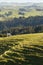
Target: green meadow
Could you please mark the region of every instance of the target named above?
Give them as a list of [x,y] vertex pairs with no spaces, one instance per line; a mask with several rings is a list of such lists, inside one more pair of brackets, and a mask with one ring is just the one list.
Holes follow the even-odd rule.
[[17,35],[6,37],[4,37],[0,38],[0,65],[43,65],[43,33],[37,33],[35,34],[25,34]]
[[19,18],[20,16],[23,17],[28,18],[26,17],[35,16],[43,16],[43,11],[36,11],[34,8],[33,10],[29,12],[29,11],[24,13],[23,15],[21,14],[19,14],[19,9],[18,8],[16,9],[2,9],[0,12],[0,21],[6,21],[10,20],[14,18]]

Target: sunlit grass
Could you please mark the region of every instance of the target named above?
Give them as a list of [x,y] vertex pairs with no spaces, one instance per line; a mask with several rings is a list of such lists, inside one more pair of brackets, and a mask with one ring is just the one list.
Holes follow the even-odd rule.
[[[38,65],[38,64],[43,65],[43,62],[42,62],[43,60],[42,58],[43,58],[43,33],[37,33],[37,34],[22,34],[22,35],[14,35],[15,36],[3,37],[2,38],[0,37],[0,61],[2,63],[4,62],[5,65],[6,65],[6,63],[8,63],[7,65],[9,64],[9,62],[12,62],[13,63],[13,65],[15,64],[18,64],[18,65],[21,64],[21,65],[36,65],[36,64]],[[26,59],[28,59],[26,60]],[[40,60],[40,62],[39,61]],[[30,60],[31,60],[31,61]],[[38,61],[37,60],[38,60]],[[42,61],[41,60],[42,60]],[[31,61],[32,61],[32,62]],[[39,62],[39,63],[38,62]],[[30,63],[30,64],[29,64]],[[11,65],[12,65],[12,64]]]
[[[14,18],[19,18],[20,16],[18,8],[16,11],[16,9],[8,10],[10,9],[6,9],[1,11],[0,10],[0,15],[3,15],[5,17],[0,17],[0,21],[4,21],[13,19]],[[26,14],[22,15],[23,16],[26,18],[32,16],[43,16],[43,11],[37,11],[33,9],[33,10],[29,12],[25,12],[25,13]],[[12,14],[8,16],[7,16],[4,14],[9,12],[12,12]]]

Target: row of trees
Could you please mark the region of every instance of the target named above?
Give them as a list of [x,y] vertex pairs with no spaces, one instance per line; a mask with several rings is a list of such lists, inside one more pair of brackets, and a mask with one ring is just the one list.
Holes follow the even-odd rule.
[[5,30],[7,29],[2,30],[1,33],[4,34],[11,33],[12,35],[21,34],[34,33],[38,33],[43,32],[43,25],[35,25],[37,26],[33,26],[21,27],[10,27],[12,28]]
[[14,18],[13,20],[2,22],[0,22],[0,34],[4,34],[11,33],[12,35],[21,34],[34,33],[36,33],[43,32],[43,16],[37,16],[33,17],[30,17],[26,18],[22,17],[18,18]]

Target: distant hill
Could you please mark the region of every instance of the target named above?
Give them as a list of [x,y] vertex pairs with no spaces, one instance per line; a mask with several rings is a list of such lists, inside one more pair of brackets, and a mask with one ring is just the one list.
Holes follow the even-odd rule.
[[11,3],[4,2],[0,2],[0,21],[10,20],[16,17],[17,18],[21,17],[19,16],[23,17],[24,15],[24,17],[37,16],[43,16],[43,3],[34,3],[30,2],[26,3],[15,3],[11,2]]
[[[43,3],[30,3],[32,2],[26,3],[15,3],[11,2],[13,3],[1,2],[0,5],[0,31],[4,30],[8,30],[12,29],[16,27],[23,29],[23,26],[25,28],[26,26],[26,28],[30,26],[32,26],[32,28],[31,32],[36,32],[36,31],[37,26],[42,28],[38,28],[38,31],[37,32],[43,32]],[[28,31],[28,30],[20,32],[23,33],[24,33],[24,32],[28,33]],[[34,28],[35,31],[33,31]],[[30,29],[30,28],[29,27],[29,29]],[[26,31],[27,31],[27,32],[26,32]]]

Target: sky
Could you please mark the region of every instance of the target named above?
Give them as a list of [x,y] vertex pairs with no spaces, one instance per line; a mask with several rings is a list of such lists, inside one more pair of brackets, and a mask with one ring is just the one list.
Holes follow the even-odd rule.
[[0,0],[0,2],[13,2],[22,3],[29,2],[33,2],[38,3],[39,2],[43,2],[43,0]]

